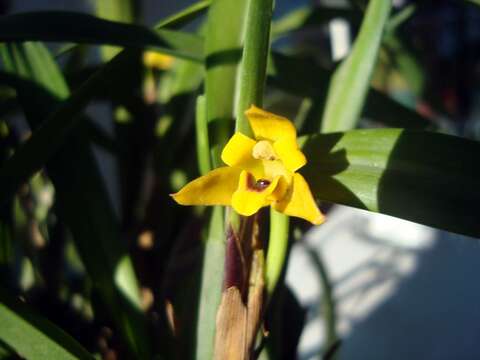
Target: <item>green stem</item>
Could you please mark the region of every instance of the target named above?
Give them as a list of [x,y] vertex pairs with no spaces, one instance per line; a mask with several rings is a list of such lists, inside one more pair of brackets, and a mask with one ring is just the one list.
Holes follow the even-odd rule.
[[198,162],[200,174],[204,175],[211,170],[210,154],[209,150],[208,127],[206,113],[205,96],[201,95],[197,97],[196,108],[196,141]]
[[251,135],[251,130],[244,113],[252,104],[262,107],[267,61],[269,49],[269,40],[272,12],[273,0],[248,0],[247,17],[245,37],[245,42],[240,69],[236,106],[236,130],[247,135]]
[[[269,39],[273,4],[273,0],[249,0],[247,8],[247,16],[245,36],[245,42],[240,70],[236,106],[236,130],[250,136],[251,130],[244,113],[252,104],[262,107],[267,61],[269,50]],[[281,272],[285,259],[288,241],[288,217],[272,210],[269,243],[266,265],[266,283],[268,294],[272,294]]]
[[266,277],[266,286],[269,297],[273,294],[274,290],[282,272],[288,247],[289,217],[272,209],[270,212],[271,216],[268,253],[267,254],[265,277]]
[[[237,84],[235,109],[236,119],[236,131],[239,131],[247,135],[251,135],[251,130],[244,113],[250,105],[254,104],[261,107],[263,100],[263,93],[266,76],[266,70],[269,47],[269,36],[271,23],[273,0],[247,0],[244,45],[239,72],[239,80]],[[239,215],[235,211],[230,211],[229,222],[233,225],[233,230],[237,231],[237,225],[241,223]]]

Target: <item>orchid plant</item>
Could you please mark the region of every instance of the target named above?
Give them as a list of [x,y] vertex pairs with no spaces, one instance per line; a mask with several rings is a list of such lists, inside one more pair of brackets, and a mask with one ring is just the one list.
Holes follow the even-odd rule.
[[[480,143],[463,138],[440,122],[449,110],[423,100],[429,74],[403,26],[417,16],[419,4],[394,8],[391,0],[352,1],[349,8],[329,8],[316,4],[289,10],[279,17],[274,9],[290,2],[267,0],[199,0],[150,27],[141,24],[139,3],[133,0],[97,0],[91,14],[53,11],[4,14],[0,17],[1,60],[0,183],[0,358],[38,359],[172,359],[263,359],[294,358],[304,314],[283,280],[291,243],[313,225],[328,222],[328,204],[341,204],[394,216],[467,236],[480,237],[476,208],[480,198],[477,159]],[[355,35],[347,54],[337,63],[317,37],[313,47],[296,35],[315,25],[324,32],[326,22],[343,16]],[[333,358],[340,344],[333,315],[326,318],[328,338],[323,349],[324,358]],[[335,303],[325,266],[318,260],[327,301],[325,314],[335,314]],[[407,88],[414,102],[406,105],[391,95],[394,81]]]

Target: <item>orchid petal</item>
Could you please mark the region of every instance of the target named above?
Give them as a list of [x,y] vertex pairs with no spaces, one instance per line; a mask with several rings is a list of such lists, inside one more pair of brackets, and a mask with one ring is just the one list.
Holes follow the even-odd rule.
[[232,195],[238,187],[238,181],[241,170],[234,167],[221,167],[207,173],[207,174],[196,179],[190,182],[186,185],[178,192],[171,195],[176,202],[182,205],[222,205],[229,206],[231,203]]
[[255,145],[256,145],[256,141],[237,131],[230,139],[222,151],[221,158],[224,163],[230,166],[239,166],[246,163],[250,162],[252,158],[252,151]]
[[289,194],[282,200],[274,204],[274,208],[278,211],[290,216],[296,216],[307,220],[316,225],[323,223],[325,219],[324,215],[319,210],[306,181],[298,172],[293,175],[293,180]]
[[275,151],[285,166],[289,171],[294,172],[304,166],[307,162],[305,155],[299,150],[295,139],[284,138],[277,141],[273,144]]
[[285,118],[263,110],[252,105],[245,113],[249,121],[250,125],[257,140],[261,140],[265,139],[274,142],[283,138],[289,138],[296,142],[296,130],[292,122]]

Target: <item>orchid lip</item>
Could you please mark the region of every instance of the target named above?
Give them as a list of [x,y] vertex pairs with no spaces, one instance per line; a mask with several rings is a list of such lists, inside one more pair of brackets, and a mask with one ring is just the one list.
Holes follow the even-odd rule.
[[248,173],[247,187],[248,189],[253,191],[260,192],[264,191],[271,183],[272,182],[266,179],[262,179],[256,180],[252,174]]

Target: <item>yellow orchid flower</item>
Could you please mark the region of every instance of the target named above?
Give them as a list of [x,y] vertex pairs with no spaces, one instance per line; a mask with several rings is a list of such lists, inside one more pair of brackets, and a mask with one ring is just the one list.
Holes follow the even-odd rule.
[[153,51],[145,51],[143,54],[143,62],[146,67],[149,68],[161,70],[166,70],[170,69],[173,63],[174,58],[168,55],[161,54]]
[[314,200],[308,185],[303,176],[296,171],[305,165],[307,161],[303,153],[299,150],[296,139],[296,131],[294,126],[288,119],[252,106],[245,113],[255,136],[255,140],[239,132],[235,133],[223,149],[221,156],[223,161],[227,166],[218,168],[192,181],[186,185],[178,192],[171,195],[176,202],[182,205],[220,205],[231,206],[240,214],[246,216],[254,215],[261,207],[270,205],[276,210],[287,215],[299,217],[307,220],[314,224],[319,224],[324,221],[324,217]]

